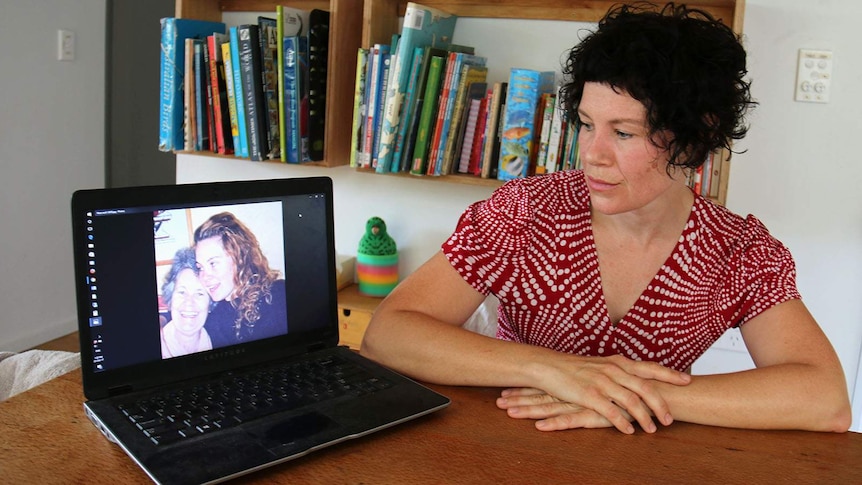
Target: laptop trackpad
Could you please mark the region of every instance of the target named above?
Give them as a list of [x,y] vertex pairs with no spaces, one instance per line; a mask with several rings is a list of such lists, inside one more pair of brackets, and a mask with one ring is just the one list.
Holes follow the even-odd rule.
[[322,434],[336,425],[335,421],[324,415],[317,412],[308,412],[265,426],[255,429],[254,434],[262,437],[262,444],[273,452],[277,454],[285,448],[294,446],[313,436]]

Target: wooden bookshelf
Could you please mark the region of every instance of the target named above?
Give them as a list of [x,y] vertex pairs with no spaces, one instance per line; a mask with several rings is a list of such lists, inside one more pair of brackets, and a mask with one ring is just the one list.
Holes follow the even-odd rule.
[[[275,12],[277,4],[308,10],[317,8],[330,11],[329,62],[327,70],[327,103],[325,116],[326,124],[324,143],[324,161],[309,162],[302,165],[335,166],[347,164],[349,160],[350,144],[349,134],[352,127],[352,114],[354,94],[356,57],[362,30],[361,2],[354,0],[305,1],[301,0],[273,1],[249,0],[176,0],[175,17],[220,21],[224,12],[256,11],[263,12]],[[221,156],[206,151],[207,156]],[[283,163],[279,161],[268,161],[272,163]]]
[[[399,20],[405,13],[407,0],[296,0],[278,1],[256,0],[176,0],[176,17],[221,21],[223,12],[246,11],[274,11],[278,4],[309,10],[317,8],[331,11],[327,89],[326,125],[324,145],[324,161],[304,164],[332,167],[349,164],[357,49],[361,46],[366,48],[376,43],[388,43],[398,30]],[[615,0],[419,0],[424,5],[448,11],[463,17],[496,18],[518,18],[534,20],[562,20],[588,22],[597,22],[612,5],[620,3]],[[703,9],[720,19],[738,33],[742,32],[745,0],[692,0],[685,3],[689,6]],[[498,181],[463,175],[451,175],[432,178],[439,182],[491,186],[501,185]],[[724,204],[728,185],[729,161],[723,163],[718,202]],[[207,156],[221,156],[206,152]]]
[[[614,0],[586,1],[580,0],[419,0],[421,4],[453,13],[460,17],[497,18],[514,18],[518,19],[593,22],[600,20],[611,7],[621,2]],[[398,32],[399,18],[404,16],[408,2],[404,0],[364,0],[362,37],[361,46],[367,48],[376,43],[389,43],[392,35]],[[710,13],[741,35],[744,15],[745,0],[694,0],[685,2],[690,7],[699,8]],[[439,181],[489,186],[501,185],[498,181],[463,175],[449,175],[433,178]],[[728,186],[729,164],[726,151],[719,154],[723,159],[717,203],[724,205]]]

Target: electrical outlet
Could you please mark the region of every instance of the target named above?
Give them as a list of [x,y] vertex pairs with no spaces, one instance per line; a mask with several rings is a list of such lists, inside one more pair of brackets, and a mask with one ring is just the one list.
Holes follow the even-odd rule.
[[742,337],[741,332],[738,328],[731,328],[724,333],[713,345],[712,348],[731,351],[748,353],[747,348]]
[[798,64],[796,82],[795,100],[803,102],[828,103],[830,96],[832,77],[832,68],[833,60],[831,51],[820,50],[800,49],[798,53]]
[[75,58],[75,37],[74,32],[62,29],[58,31],[57,59],[61,61],[73,61]]

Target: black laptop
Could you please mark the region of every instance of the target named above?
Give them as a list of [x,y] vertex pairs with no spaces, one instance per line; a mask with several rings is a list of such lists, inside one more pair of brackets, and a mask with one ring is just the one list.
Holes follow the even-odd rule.
[[[116,443],[157,483],[202,483],[222,481],[301,456],[318,449],[401,423],[447,407],[449,399],[338,345],[337,305],[332,182],[328,177],[301,178],[76,191],[72,198],[72,212],[77,301],[86,414],[108,439]],[[216,271],[232,267],[232,278],[219,280]]]

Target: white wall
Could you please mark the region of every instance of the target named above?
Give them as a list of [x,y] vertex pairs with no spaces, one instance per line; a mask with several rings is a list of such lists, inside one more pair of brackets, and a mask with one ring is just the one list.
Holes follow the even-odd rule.
[[[781,0],[747,0],[744,26],[753,94],[761,103],[751,120],[752,126],[748,137],[736,146],[748,152],[733,157],[727,206],[740,214],[755,213],[793,252],[798,265],[798,282],[805,301],[836,348],[846,372],[849,389],[853,390],[862,342],[862,256],[862,164],[858,163],[857,146],[862,127],[862,93],[856,87],[862,83],[862,60],[858,38],[858,22],[862,15],[862,4],[853,0],[820,0],[816,2],[788,2]],[[402,271],[410,271],[438,249],[439,243],[448,235],[466,203],[488,196],[489,189],[355,173],[350,168],[326,169],[247,163],[180,155],[177,176],[178,183],[219,179],[329,175],[335,180],[338,250],[353,255],[366,218],[373,215],[383,216],[402,249]],[[513,58],[506,64],[552,69],[558,66],[559,52],[576,42],[579,23],[561,29],[554,23],[543,23],[538,36],[536,26],[461,19],[455,38],[456,43],[477,45],[477,53],[491,57],[491,76],[502,76],[492,69]],[[793,102],[793,96],[798,48],[827,49],[835,53],[831,103],[823,105]],[[694,366],[697,372],[726,372],[751,366],[748,354],[712,349]],[[528,39],[541,39],[541,55],[518,44]],[[861,427],[862,402],[856,401],[856,430]],[[522,35],[509,35],[515,29],[524,29]],[[518,40],[513,44],[497,32]]]
[[[74,189],[101,186],[104,180],[105,40],[106,0],[0,0],[0,100],[0,259],[0,350],[21,350],[76,330],[71,241],[70,198]],[[76,36],[77,56],[74,61],[57,61],[57,29],[72,30]]]

